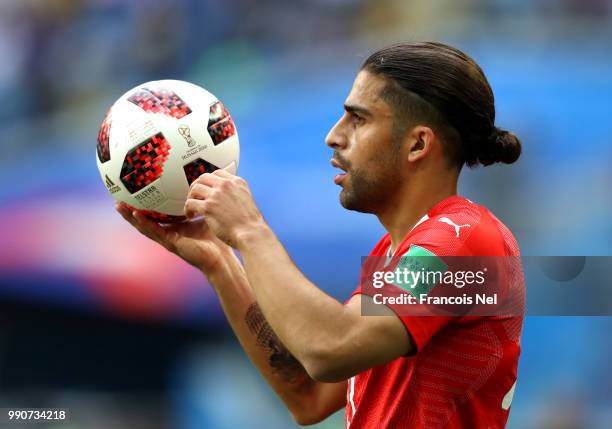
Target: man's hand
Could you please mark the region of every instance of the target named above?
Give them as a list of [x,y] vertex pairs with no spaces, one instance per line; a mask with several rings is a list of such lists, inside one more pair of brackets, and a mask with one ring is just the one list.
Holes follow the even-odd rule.
[[303,425],[317,423],[345,405],[347,382],[320,383],[310,378],[300,363],[279,339],[261,311],[242,265],[231,248],[216,236],[222,237],[225,241],[237,243],[244,232],[261,231],[260,226],[267,227],[243,180],[223,171],[213,174],[204,174],[192,185],[185,208],[186,213],[190,218],[204,216],[181,224],[161,225],[145,217],[143,213],[125,204],[117,204],[117,211],[140,232],[203,271],[216,291],[224,312],[245,351],[260,372],[283,401],[297,422]]
[[211,231],[220,239],[231,246],[237,248],[245,234],[266,226],[262,215],[256,206],[246,181],[240,177],[231,174],[224,170],[220,169],[210,173],[202,174],[197,180],[192,183],[185,206],[185,213],[188,218],[203,216]]
[[194,220],[189,222],[167,225],[161,225],[156,222],[145,217],[143,213],[125,203],[117,203],[116,208],[123,218],[136,228],[139,232],[158,243],[187,262],[209,275],[217,269],[221,264],[225,255],[232,252],[230,248],[213,234],[203,219]]

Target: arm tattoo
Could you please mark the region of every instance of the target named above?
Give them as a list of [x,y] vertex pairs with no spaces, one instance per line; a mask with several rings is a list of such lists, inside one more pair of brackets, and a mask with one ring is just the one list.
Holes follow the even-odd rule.
[[292,384],[299,384],[309,377],[304,368],[290,352],[286,348],[281,342],[268,323],[263,314],[258,304],[255,302],[248,308],[245,318],[246,323],[250,331],[256,338],[256,345],[263,349],[269,354],[268,360],[270,367],[286,381]]

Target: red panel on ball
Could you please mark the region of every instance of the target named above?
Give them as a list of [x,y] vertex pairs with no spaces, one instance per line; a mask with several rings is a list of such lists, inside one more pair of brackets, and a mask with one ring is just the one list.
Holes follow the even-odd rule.
[[110,154],[109,143],[111,123],[110,114],[111,110],[109,109],[106,114],[101,124],[98,135],[96,148],[98,157],[101,163],[106,162],[110,160]]
[[219,144],[235,134],[235,126],[232,119],[224,105],[219,101],[210,106],[209,119],[207,129],[210,136],[215,146]]
[[178,223],[182,222],[186,220],[186,216],[171,215],[158,212],[154,211],[144,210],[140,210],[147,218],[151,219],[160,223]]
[[122,166],[121,173],[121,180],[130,193],[135,193],[148,185],[160,177],[163,171],[163,166],[168,157],[170,150],[170,145],[162,133],[158,133],[128,152]]
[[127,100],[131,102],[147,112],[159,113],[179,119],[193,112],[188,105],[172,90],[161,88],[154,89],[140,88],[133,93]]
[[190,185],[202,174],[207,173],[211,173],[220,168],[202,159],[197,159],[189,163],[184,166],[184,169],[187,180]]

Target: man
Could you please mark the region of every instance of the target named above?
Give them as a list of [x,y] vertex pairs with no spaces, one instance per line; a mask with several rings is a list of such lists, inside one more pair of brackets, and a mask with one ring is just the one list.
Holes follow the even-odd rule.
[[[177,226],[163,226],[146,219],[143,214],[124,205],[117,206],[122,216],[143,233],[204,272],[217,293],[225,313],[243,348],[298,422],[303,425],[317,423],[345,405],[347,428],[499,428],[505,425],[516,378],[522,317],[414,317],[401,315],[386,307],[387,315],[363,317],[360,304],[373,300],[358,288],[345,306],[327,295],[302,275],[261,215],[244,180],[221,170],[203,175],[192,184],[184,212],[193,221]],[[436,256],[471,255],[518,256],[518,248],[510,231],[485,208],[456,195],[458,175],[463,165],[510,163],[519,158],[521,146],[514,134],[496,128],[493,93],[482,71],[474,61],[459,50],[437,43],[405,43],[384,48],[369,57],[360,70],[344,106],[345,112],[327,136],[326,144],[335,151],[331,163],[342,171],[333,180],[341,187],[340,202],[347,209],[375,214],[388,232],[372,251],[371,256],[410,255],[416,248]],[[233,254],[232,247],[241,253],[242,263]]]

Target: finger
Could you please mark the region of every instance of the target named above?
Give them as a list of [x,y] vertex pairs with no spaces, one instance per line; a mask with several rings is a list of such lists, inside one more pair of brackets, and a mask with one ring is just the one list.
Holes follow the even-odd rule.
[[204,173],[198,177],[191,185],[191,187],[195,186],[197,184],[203,184],[212,187],[218,186],[222,181],[223,179],[210,173]]
[[145,213],[139,210],[134,209],[132,212],[133,224],[142,234],[161,244],[166,245],[166,230],[162,227],[155,221],[148,218]]
[[115,207],[118,213],[127,220],[132,217],[131,216],[132,208],[124,202],[115,202]]
[[186,202],[184,208],[185,215],[188,219],[192,219],[199,216],[204,216],[208,213],[209,205],[206,201],[197,199],[189,198]]
[[136,209],[133,207],[123,202],[120,202],[115,205],[117,212],[127,221],[134,227],[138,228],[137,222],[133,214]]
[[209,186],[201,183],[197,183],[190,188],[187,199],[191,198],[203,200],[210,197],[213,191],[213,189]]
[[155,241],[161,243],[165,238],[165,232],[161,226],[155,222],[147,218],[145,214],[124,202],[116,203],[116,208],[120,215],[142,234]]
[[236,176],[224,169],[217,169],[211,174],[224,178],[232,178]]
[[166,234],[177,233],[180,235],[190,235],[190,233],[196,231],[200,233],[204,233],[208,230],[208,226],[202,217],[197,218],[186,222],[167,224],[163,224],[159,227],[163,228]]
[[217,176],[223,180],[225,182],[229,181],[229,182],[240,185],[241,186],[248,186],[247,182],[240,176],[236,175],[233,174],[227,171],[222,169],[217,169],[219,170],[215,170],[212,174]]

